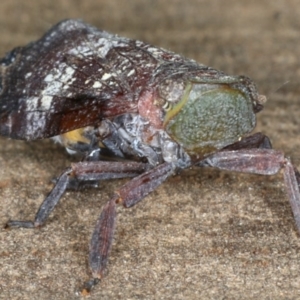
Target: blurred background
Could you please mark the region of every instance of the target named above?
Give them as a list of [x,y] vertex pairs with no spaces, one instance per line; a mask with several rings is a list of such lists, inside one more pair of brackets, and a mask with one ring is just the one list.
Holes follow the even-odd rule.
[[[129,210],[119,209],[117,231],[111,255],[108,276],[94,291],[90,299],[256,299],[296,299],[300,297],[300,238],[296,230],[284,188],[282,175],[267,177],[206,170],[192,169],[169,180],[137,206]],[[37,39],[53,25],[65,18],[79,18],[97,27],[119,35],[141,40],[174,51],[232,75],[247,75],[256,82],[260,93],[267,96],[268,101],[258,118],[257,131],[262,131],[271,138],[274,148],[282,150],[300,168],[300,119],[299,87],[300,79],[300,51],[299,47],[300,13],[299,1],[293,0],[259,1],[215,0],[165,1],[129,0],[125,1],[79,0],[52,1],[48,0],[1,0],[0,5],[0,56],[13,48]],[[87,279],[87,257],[90,234],[101,208],[115,189],[126,180],[103,182],[101,189],[67,192],[44,228],[37,230],[0,230],[0,299],[74,299],[83,281]],[[51,180],[73,161],[62,148],[49,141],[25,142],[0,138],[0,217],[1,227],[9,219],[32,219],[39,205],[52,187]]]

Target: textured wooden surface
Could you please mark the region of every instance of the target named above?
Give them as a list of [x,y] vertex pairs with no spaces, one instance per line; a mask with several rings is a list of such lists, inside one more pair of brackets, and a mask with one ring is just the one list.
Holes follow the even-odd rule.
[[[118,209],[118,223],[109,266],[109,275],[98,285],[89,299],[300,299],[300,238],[296,230],[284,188],[282,175],[267,177],[197,169],[183,172],[180,176],[172,178],[132,209]],[[300,167],[300,119],[300,58],[299,42],[300,34],[300,11],[298,1],[239,1],[235,0],[147,1],[132,0],[124,1],[52,1],[42,0],[20,1],[2,0],[0,4],[0,56],[12,48],[38,38],[52,25],[65,18],[80,18],[100,28],[167,48],[234,75],[241,74],[247,75],[257,82],[260,92],[269,98],[264,110],[260,113],[257,129],[270,136],[274,147],[282,150]],[[96,219],[112,191],[126,181],[117,180],[103,183],[100,189],[67,193],[51,216],[46,226],[39,230],[0,230],[0,299],[77,299],[76,292],[87,277],[87,258],[89,238]],[[63,149],[49,141],[33,142],[12,141],[0,138],[0,224],[4,225],[9,218],[32,219],[39,205],[52,186],[51,181],[71,160]]]

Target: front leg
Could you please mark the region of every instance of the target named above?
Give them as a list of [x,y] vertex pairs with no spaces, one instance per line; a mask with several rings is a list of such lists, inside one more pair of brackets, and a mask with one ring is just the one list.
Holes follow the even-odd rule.
[[61,197],[70,184],[74,179],[79,182],[87,182],[110,179],[134,177],[141,173],[145,172],[149,168],[148,164],[137,162],[120,162],[88,161],[83,162],[74,163],[61,174],[54,187],[41,205],[35,217],[35,221],[10,221],[6,224],[6,228],[13,227],[19,227],[28,228],[39,227],[43,225],[59,201]]
[[282,152],[271,149],[243,149],[245,150],[229,151],[221,151],[210,156],[201,162],[201,166],[208,166],[220,169],[239,172],[266,175],[273,175],[277,173],[283,168],[284,178],[286,189],[296,224],[298,230],[300,233],[300,194],[299,190],[300,182],[300,178],[298,170],[291,163],[289,159],[285,158]]
[[111,248],[114,232],[116,220],[116,206],[118,203],[123,204],[124,207],[128,208],[133,206],[158,187],[163,182],[174,173],[175,169],[173,165],[169,163],[164,163],[136,177],[116,191],[114,195],[107,203],[97,221],[91,240],[89,258],[89,263],[93,278],[90,281],[86,282],[82,290],[83,295],[89,293],[93,286],[98,283],[100,279],[104,276],[108,260],[108,256]]

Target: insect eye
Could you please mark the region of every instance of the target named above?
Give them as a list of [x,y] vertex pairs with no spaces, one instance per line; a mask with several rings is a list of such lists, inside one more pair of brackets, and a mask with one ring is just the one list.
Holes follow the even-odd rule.
[[170,102],[166,101],[162,107],[164,110],[165,111],[170,111],[172,108],[172,104]]

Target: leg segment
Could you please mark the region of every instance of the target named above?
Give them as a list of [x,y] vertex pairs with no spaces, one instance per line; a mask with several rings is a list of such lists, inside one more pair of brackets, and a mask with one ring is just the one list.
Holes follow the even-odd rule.
[[89,259],[89,263],[93,278],[85,284],[82,291],[84,294],[89,292],[94,285],[103,277],[107,265],[108,257],[112,242],[116,220],[116,203],[122,203],[124,207],[131,207],[143,199],[147,195],[154,190],[164,181],[174,173],[174,167],[168,163],[164,163],[136,177],[129,182],[122,186],[108,202],[105,206],[97,222],[91,239]]
[[282,152],[271,149],[243,149],[245,150],[227,151],[221,151],[209,156],[201,162],[201,166],[207,166],[225,170],[232,171],[247,173],[251,173],[265,175],[273,175],[277,173],[285,164],[286,160]]
[[141,173],[145,172],[148,168],[148,164],[136,162],[104,162],[100,161],[96,162],[93,161],[82,162],[76,163],[62,173],[53,189],[43,202],[40,207],[37,213],[34,221],[9,221],[5,227],[19,227],[30,228],[42,226],[45,222],[67,188],[71,180],[74,178],[79,181],[90,181],[110,179],[130,177],[134,177]]
[[201,162],[201,166],[208,166],[220,169],[239,172],[267,175],[273,175],[279,172],[283,168],[285,185],[298,231],[300,232],[300,198],[299,185],[300,187],[299,173],[287,158],[285,158],[282,152],[271,149],[244,149],[246,150],[228,151],[221,151],[210,156]]
[[62,173],[53,189],[43,202],[40,207],[36,215],[34,222],[30,221],[15,221],[11,220],[6,224],[6,228],[15,227],[32,228],[41,226],[45,222],[49,215],[56,205],[67,187],[69,179],[69,176],[71,172],[71,168],[68,168]]
[[[220,152],[225,152],[242,150],[251,149],[272,149],[272,146],[270,141],[268,137],[265,135],[261,133],[256,133],[254,134],[244,138],[241,140],[233,144],[227,146],[220,150]],[[209,158],[215,155],[212,155],[196,164],[196,165],[201,167],[210,166],[210,165],[207,161],[207,159],[211,159]]]
[[299,189],[300,183],[298,175],[299,174],[298,170],[295,170],[295,168],[287,159],[287,162],[284,169],[284,178],[287,192],[289,197],[290,203],[294,217],[297,228],[299,233],[300,233],[300,202]]
[[227,150],[232,150],[251,149],[257,148],[264,149],[272,149],[272,146],[269,138],[265,135],[259,132],[252,135],[246,137],[241,140],[222,149],[222,151],[224,150],[229,151]]

